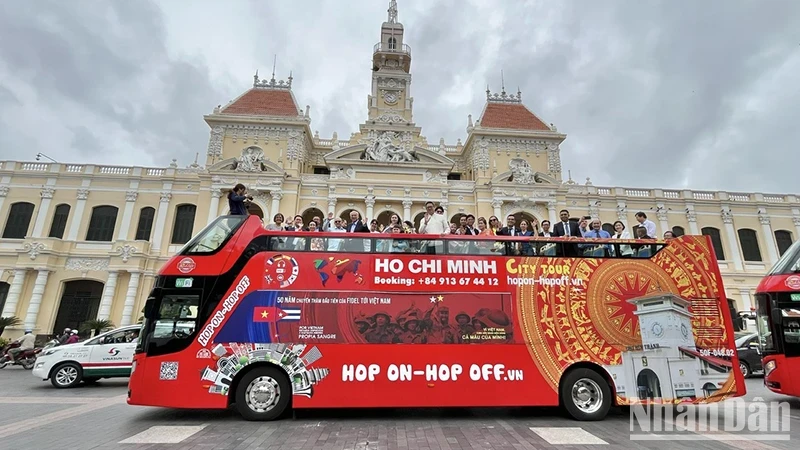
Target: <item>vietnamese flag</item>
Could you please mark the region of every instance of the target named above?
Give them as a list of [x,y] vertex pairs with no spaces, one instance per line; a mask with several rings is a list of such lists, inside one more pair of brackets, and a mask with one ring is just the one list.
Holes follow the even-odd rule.
[[255,307],[253,314],[253,322],[276,322],[279,318],[279,309],[275,307]]

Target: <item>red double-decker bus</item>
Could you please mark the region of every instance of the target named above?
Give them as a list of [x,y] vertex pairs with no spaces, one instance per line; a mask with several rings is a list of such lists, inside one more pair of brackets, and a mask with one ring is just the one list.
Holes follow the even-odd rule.
[[778,393],[800,397],[800,382],[795,375],[800,371],[800,240],[789,248],[760,283],[755,296],[756,302],[756,321],[761,346],[765,385],[771,390]]
[[407,407],[501,407],[562,405],[577,420],[601,420],[612,406],[643,402],[712,402],[746,393],[734,345],[732,322],[716,259],[706,236],[685,236],[669,242],[556,238],[265,231],[258,217],[220,216],[165,264],[147,301],[129,386],[128,404],[183,408],[235,408],[248,420],[275,420],[290,408]]

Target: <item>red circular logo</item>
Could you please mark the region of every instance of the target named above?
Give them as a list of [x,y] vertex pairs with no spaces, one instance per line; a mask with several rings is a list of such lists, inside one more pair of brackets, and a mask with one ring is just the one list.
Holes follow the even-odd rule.
[[785,282],[786,286],[792,289],[796,290],[800,290],[800,276],[793,275],[793,276],[788,277]]
[[196,268],[196,263],[190,258],[183,258],[177,265],[178,270],[184,274],[189,273]]

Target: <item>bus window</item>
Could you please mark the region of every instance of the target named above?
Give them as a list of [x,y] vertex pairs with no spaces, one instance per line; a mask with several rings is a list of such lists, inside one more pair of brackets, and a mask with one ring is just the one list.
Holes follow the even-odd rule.
[[191,336],[197,326],[198,308],[200,299],[199,295],[185,294],[178,295],[166,295],[163,297],[154,329],[153,338],[158,339],[165,339],[170,338],[185,339]]

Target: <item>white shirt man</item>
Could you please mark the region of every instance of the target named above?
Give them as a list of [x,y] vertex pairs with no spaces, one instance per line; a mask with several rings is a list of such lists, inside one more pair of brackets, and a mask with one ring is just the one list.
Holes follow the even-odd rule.
[[647,235],[650,239],[656,239],[657,237],[656,225],[653,221],[649,220],[644,212],[638,212],[635,217],[641,226],[645,228]]
[[426,202],[426,213],[420,224],[419,233],[422,234],[435,234],[440,235],[449,234],[450,230],[450,226],[448,221],[443,214],[435,214],[435,207],[433,202]]

